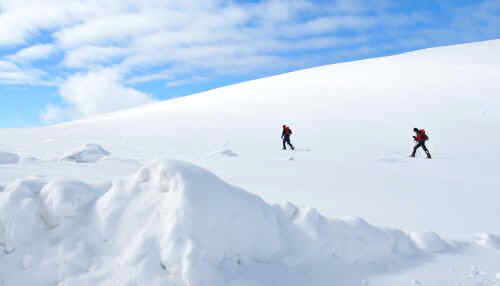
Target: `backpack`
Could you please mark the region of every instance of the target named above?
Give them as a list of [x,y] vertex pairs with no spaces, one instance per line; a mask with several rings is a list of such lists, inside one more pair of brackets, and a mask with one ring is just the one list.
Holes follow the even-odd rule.
[[429,138],[424,129],[421,130],[422,135],[422,139],[425,141],[428,141],[429,139]]

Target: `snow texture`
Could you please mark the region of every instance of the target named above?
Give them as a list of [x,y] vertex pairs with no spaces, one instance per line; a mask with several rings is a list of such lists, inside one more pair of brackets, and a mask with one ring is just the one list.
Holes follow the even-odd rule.
[[[226,183],[208,171],[190,164],[176,161],[149,164],[129,178],[114,181],[107,190],[99,190],[82,182],[70,181],[45,181],[38,178],[30,178],[9,184],[0,195],[0,243],[5,251],[0,263],[0,269],[7,269],[1,274],[8,285],[23,285],[32,277],[38,277],[37,285],[50,285],[56,281],[64,281],[65,285],[111,285],[118,276],[123,283],[146,283],[140,285],[159,285],[160,281],[164,285],[252,285],[250,281],[232,281],[247,271],[266,266],[290,273],[299,268],[316,266],[326,271],[320,277],[329,275],[326,267],[331,263],[347,266],[365,267],[371,271],[382,271],[385,265],[404,265],[413,258],[424,257],[444,248],[435,235],[418,236],[417,240],[401,231],[375,227],[358,218],[338,219],[334,220],[326,218],[313,209],[300,209],[289,203],[283,206],[269,205],[257,196]],[[292,280],[280,276],[257,279],[254,285],[274,285],[272,281],[287,281],[286,285],[299,285],[306,281],[322,286],[320,278],[308,278],[302,273],[295,273],[298,284],[290,284]],[[18,275],[19,271],[28,269],[31,275]]]

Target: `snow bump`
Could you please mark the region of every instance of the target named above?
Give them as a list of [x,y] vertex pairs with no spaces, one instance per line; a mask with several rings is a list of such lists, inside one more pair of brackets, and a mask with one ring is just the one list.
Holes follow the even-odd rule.
[[62,160],[75,162],[78,163],[94,163],[110,155],[110,153],[101,146],[96,144],[88,144],[78,148],[78,149],[63,156]]

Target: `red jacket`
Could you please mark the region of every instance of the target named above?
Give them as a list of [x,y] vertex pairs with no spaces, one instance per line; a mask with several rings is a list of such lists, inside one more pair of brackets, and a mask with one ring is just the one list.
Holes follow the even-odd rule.
[[417,134],[415,138],[415,140],[421,142],[419,141],[424,141],[428,140],[428,135],[427,137],[426,133],[424,129],[422,129],[418,131]]
[[284,127],[286,128],[283,128],[282,137],[288,137],[292,134],[292,130],[288,127]]

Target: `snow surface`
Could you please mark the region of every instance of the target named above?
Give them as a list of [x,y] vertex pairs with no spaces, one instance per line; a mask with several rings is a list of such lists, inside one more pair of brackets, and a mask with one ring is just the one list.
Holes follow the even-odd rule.
[[[115,181],[104,190],[76,181],[46,181],[36,178],[21,180],[8,185],[0,197],[0,244],[4,252],[0,255],[1,275],[4,285],[30,285],[36,276],[37,285],[114,285],[118,280],[123,285],[204,285],[331,285],[332,281],[337,281],[338,285],[355,285],[373,275],[387,272],[387,267],[403,269],[431,257],[435,251],[454,251],[457,247],[444,241],[434,234],[407,234],[401,231],[376,227],[359,218],[339,219],[328,219],[313,209],[301,209],[289,203],[284,206],[270,205],[257,196],[226,183],[208,171],[183,162],[171,161],[163,163],[154,163],[144,167],[131,177]],[[346,275],[345,269],[355,271],[357,275]],[[18,275],[22,270],[29,271],[29,275]],[[266,276],[255,275],[263,271],[269,272]]]
[[[500,215],[498,169],[500,137],[496,131],[500,117],[500,40],[419,51],[396,56],[315,68],[213,90],[205,93],[75,122],[41,128],[0,130],[1,151],[20,155],[17,163],[0,166],[0,285],[228,285],[232,286],[287,285],[499,285],[500,259],[498,219]],[[411,139],[413,126],[428,130],[433,160],[407,158],[413,143]],[[84,157],[85,165],[60,159],[89,149],[78,147],[87,142],[96,142],[114,155]],[[295,152],[281,150],[280,127],[289,124],[295,132],[291,141],[298,147]],[[200,167],[177,161],[150,164],[150,161],[170,158],[191,162]],[[355,215],[362,218],[341,218]]]

